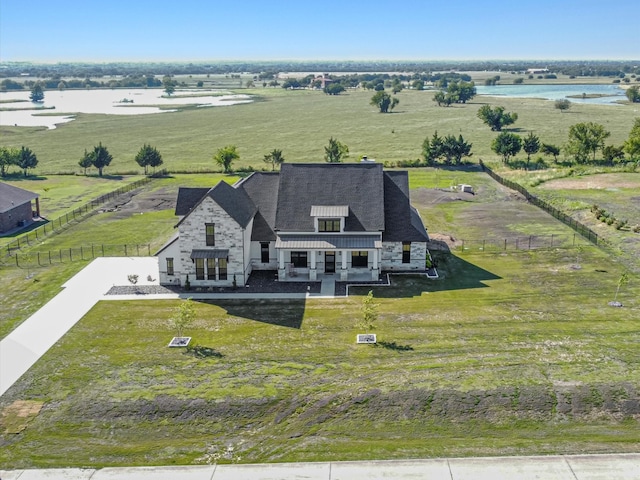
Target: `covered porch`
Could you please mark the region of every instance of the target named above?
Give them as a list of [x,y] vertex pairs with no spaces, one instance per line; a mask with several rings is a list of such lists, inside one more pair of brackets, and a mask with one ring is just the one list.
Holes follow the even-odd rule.
[[339,281],[365,281],[378,280],[380,273],[380,266],[382,251],[381,235],[334,235],[310,234],[308,235],[279,235],[275,246],[278,258],[278,281],[285,281],[316,281],[321,280],[323,275],[332,277]]

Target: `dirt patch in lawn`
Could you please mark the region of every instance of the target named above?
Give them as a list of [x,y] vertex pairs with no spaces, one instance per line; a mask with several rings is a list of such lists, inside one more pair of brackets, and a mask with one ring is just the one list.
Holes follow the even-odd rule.
[[116,200],[110,203],[100,210],[100,212],[115,212],[114,217],[118,219],[127,218],[136,214],[166,210],[175,208],[176,196],[175,189],[166,188],[157,190],[150,192],[139,189],[127,193],[121,196]]
[[45,402],[35,401],[17,400],[3,409],[0,415],[0,424],[5,434],[15,434],[19,433],[25,429],[30,421],[34,419],[40,412]]
[[607,174],[591,175],[590,176],[566,178],[553,180],[541,184],[538,188],[552,190],[583,190],[596,189],[619,188],[640,188],[640,174],[622,173],[611,173]]

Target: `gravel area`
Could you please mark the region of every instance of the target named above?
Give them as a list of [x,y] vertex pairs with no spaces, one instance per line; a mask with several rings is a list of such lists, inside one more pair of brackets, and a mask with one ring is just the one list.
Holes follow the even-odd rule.
[[249,277],[247,285],[243,287],[211,287],[205,288],[197,287],[193,287],[188,291],[182,287],[151,285],[134,286],[130,285],[112,287],[106,294],[111,295],[155,294],[185,293],[189,292],[198,293],[232,293],[243,294],[266,293],[308,293],[320,294],[321,282],[280,282],[276,281],[277,275],[277,271],[253,271]]

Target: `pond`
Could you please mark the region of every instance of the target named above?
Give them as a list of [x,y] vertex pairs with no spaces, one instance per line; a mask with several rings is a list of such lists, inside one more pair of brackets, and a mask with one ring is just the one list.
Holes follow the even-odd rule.
[[[476,86],[478,95],[529,98],[541,98],[551,100],[555,100],[567,98],[572,102],[581,103],[595,104],[618,105],[617,101],[626,100],[625,90],[617,85],[580,84],[564,85],[525,85],[507,85],[485,86]],[[594,96],[594,98],[587,98],[590,96]]]
[[218,90],[178,90],[170,97],[163,96],[165,90],[157,89],[94,89],[90,90],[46,90],[44,102],[37,104],[29,101],[30,91],[0,92],[0,125],[31,126],[44,126],[52,130],[58,124],[70,122],[75,118],[74,114],[79,113],[121,115],[139,115],[171,112],[177,109],[162,109],[158,106],[174,106],[195,105],[201,107],[223,106],[252,102],[251,96],[231,94]]

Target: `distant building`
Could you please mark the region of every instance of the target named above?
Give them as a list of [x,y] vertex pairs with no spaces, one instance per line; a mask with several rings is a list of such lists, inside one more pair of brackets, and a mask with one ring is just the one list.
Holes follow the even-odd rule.
[[546,68],[529,68],[526,73],[529,74],[546,74],[550,72],[550,70]]
[[[23,227],[33,222],[34,217],[40,217],[39,204],[39,195],[35,193],[13,186],[9,184],[0,182],[0,234],[19,228]],[[35,199],[35,206],[33,202]]]

